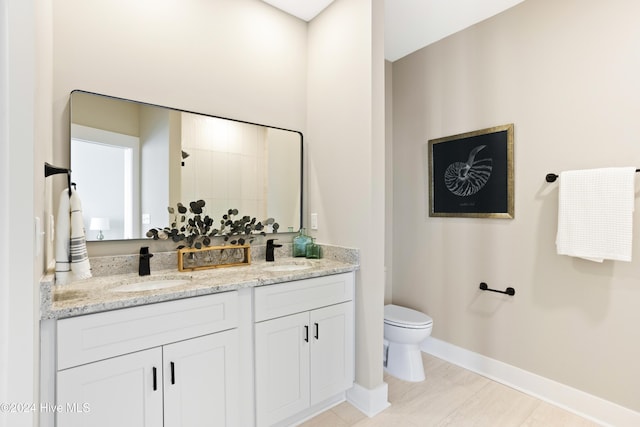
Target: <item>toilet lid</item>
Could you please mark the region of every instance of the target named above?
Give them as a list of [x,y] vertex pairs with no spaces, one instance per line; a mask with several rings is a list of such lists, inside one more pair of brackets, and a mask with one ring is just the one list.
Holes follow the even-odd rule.
[[384,319],[385,323],[401,326],[409,326],[418,327],[431,325],[434,321],[427,315],[418,311],[404,307],[389,304],[384,306]]

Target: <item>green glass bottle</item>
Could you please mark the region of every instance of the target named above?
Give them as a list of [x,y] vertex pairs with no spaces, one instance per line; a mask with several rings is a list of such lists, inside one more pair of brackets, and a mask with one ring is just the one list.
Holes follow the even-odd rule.
[[306,257],[306,248],[307,244],[311,242],[311,237],[306,234],[306,230],[303,228],[301,228],[298,235],[293,239],[293,257]]
[[320,259],[321,257],[321,246],[315,243],[315,238],[312,238],[311,242],[306,245],[306,258],[311,259]]

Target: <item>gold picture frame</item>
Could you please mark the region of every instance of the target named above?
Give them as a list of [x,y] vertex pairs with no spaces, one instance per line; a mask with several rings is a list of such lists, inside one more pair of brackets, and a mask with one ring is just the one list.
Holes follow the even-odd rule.
[[514,124],[507,124],[466,133],[428,140],[429,190],[429,217],[458,217],[514,219],[514,213]]

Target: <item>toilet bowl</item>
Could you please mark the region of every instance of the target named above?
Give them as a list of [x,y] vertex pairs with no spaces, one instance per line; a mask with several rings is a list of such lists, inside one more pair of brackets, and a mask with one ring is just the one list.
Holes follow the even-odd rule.
[[433,320],[424,313],[404,307],[390,304],[384,307],[385,368],[386,372],[395,377],[406,381],[419,382],[425,379],[424,371],[419,344],[432,333]]

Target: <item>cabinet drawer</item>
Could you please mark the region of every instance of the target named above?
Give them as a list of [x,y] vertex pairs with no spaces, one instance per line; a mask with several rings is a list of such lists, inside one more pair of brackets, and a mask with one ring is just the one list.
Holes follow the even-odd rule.
[[59,370],[127,353],[170,343],[194,337],[237,327],[238,295],[234,291],[136,307],[65,319],[57,321],[57,361]]
[[314,278],[254,288],[255,304],[255,321],[257,322],[313,309],[346,301],[353,300],[354,277],[352,272]]

